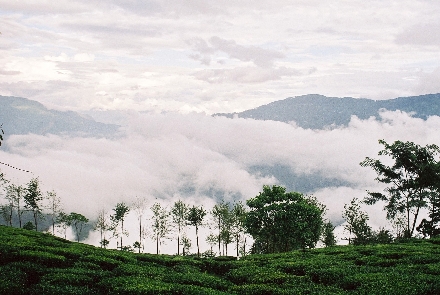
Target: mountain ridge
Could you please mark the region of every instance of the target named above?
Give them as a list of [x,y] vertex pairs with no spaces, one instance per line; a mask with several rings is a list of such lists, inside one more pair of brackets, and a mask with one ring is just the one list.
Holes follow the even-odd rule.
[[299,127],[313,129],[322,129],[331,125],[341,126],[348,125],[353,115],[361,119],[367,119],[371,117],[379,117],[379,112],[384,109],[391,111],[400,110],[411,114],[415,117],[425,119],[430,116],[440,116],[440,94],[427,94],[418,96],[402,97],[386,100],[374,100],[362,98],[342,97],[328,97],[317,94],[309,94],[300,96],[292,97],[277,101],[252,109],[234,113],[217,113],[212,116],[224,116],[230,118],[249,118],[257,120],[268,120],[279,121],[288,123],[294,121]]
[[112,137],[117,131],[120,126],[113,124],[107,124],[98,122],[89,116],[84,115],[71,111],[60,111],[48,109],[39,102],[20,97],[6,96],[0,96],[0,124],[3,124],[3,129],[6,136],[17,134],[27,134],[31,133],[41,135],[45,135],[50,133],[59,135],[66,134],[72,134],[93,137]]

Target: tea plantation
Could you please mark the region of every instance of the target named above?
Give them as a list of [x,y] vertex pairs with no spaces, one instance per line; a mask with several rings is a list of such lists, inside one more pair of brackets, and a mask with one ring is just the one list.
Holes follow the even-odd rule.
[[200,258],[164,255],[140,254],[103,249],[84,244],[71,242],[46,234],[15,228],[0,226],[0,294],[143,294],[286,294],[440,294],[440,239],[416,240],[384,245],[356,246],[337,246],[328,248],[269,255],[252,255],[236,260],[229,257]]

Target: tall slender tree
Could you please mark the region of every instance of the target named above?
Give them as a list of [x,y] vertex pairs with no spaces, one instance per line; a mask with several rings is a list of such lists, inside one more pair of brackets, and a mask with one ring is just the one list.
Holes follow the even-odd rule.
[[110,216],[110,218],[112,222],[112,229],[114,233],[115,236],[120,238],[120,244],[119,248],[123,251],[123,235],[128,236],[128,232],[125,231],[124,226],[124,222],[127,215],[130,210],[130,208],[123,202],[119,203],[118,202],[116,206],[113,210],[114,214]]
[[143,248],[143,241],[145,237],[145,228],[142,223],[143,219],[143,215],[144,215],[147,203],[145,198],[137,197],[136,198],[136,199],[132,206],[132,207],[136,214],[139,222],[139,230],[138,235],[139,233],[139,239],[138,243],[135,248],[138,248],[138,252],[140,253],[142,248]]
[[27,186],[24,196],[25,207],[32,212],[33,218],[34,220],[35,230],[38,231],[38,220],[43,217],[42,212],[42,205],[43,197],[42,193],[40,189],[40,183],[38,178],[32,178]]
[[169,212],[163,207],[158,203],[156,201],[156,203],[152,205],[151,209],[153,214],[152,216],[153,228],[153,234],[156,240],[156,254],[160,254],[160,250],[159,246],[161,245],[161,240],[166,237],[170,230],[169,216]]
[[177,201],[176,201],[171,209],[172,220],[174,224],[177,228],[178,233],[177,238],[177,255],[180,255],[180,242],[181,234],[184,229],[185,228],[188,211],[188,206],[180,200],[179,200]]
[[196,232],[196,236],[197,252],[198,257],[200,257],[199,239],[198,234],[199,227],[203,224],[203,220],[206,214],[206,211],[201,206],[200,208],[193,205],[189,210],[187,217],[188,224],[195,227]]
[[234,240],[236,244],[236,253],[237,257],[239,256],[240,244],[241,241],[245,242],[244,241],[245,229],[244,224],[246,216],[246,209],[243,203],[241,202],[235,202],[231,211],[231,217],[232,233],[234,237]]
[[225,228],[227,225],[229,215],[230,205],[229,203],[226,203],[222,200],[220,203],[215,205],[211,211],[211,214],[214,219],[214,224],[218,231],[217,237],[218,239],[218,250],[219,255],[222,255],[221,247],[223,239],[222,239],[225,235]]
[[111,229],[111,225],[108,219],[106,211],[102,209],[98,212],[98,216],[94,226],[94,230],[98,230],[100,233],[100,242],[101,248],[106,248],[109,242],[106,238],[106,232]]
[[48,200],[48,204],[49,214],[52,225],[52,234],[55,235],[55,225],[57,222],[57,218],[59,214],[62,210],[61,205],[61,200],[59,196],[58,197],[55,191],[48,191],[46,194],[46,199]]

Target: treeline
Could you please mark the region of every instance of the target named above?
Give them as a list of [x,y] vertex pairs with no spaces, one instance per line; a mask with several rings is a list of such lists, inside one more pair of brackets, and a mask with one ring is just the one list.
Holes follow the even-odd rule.
[[[249,253],[274,253],[302,249],[314,248],[320,240],[323,246],[332,246],[336,244],[334,232],[335,226],[325,218],[326,207],[314,197],[295,192],[286,192],[286,188],[279,186],[264,186],[262,192],[245,202],[219,202],[211,208],[191,205],[179,199],[168,207],[157,202],[148,207],[146,198],[137,198],[132,204],[118,203],[110,212],[100,211],[91,223],[83,214],[73,212],[67,213],[62,210],[60,199],[54,191],[42,193],[38,178],[33,178],[24,186],[14,185],[1,176],[4,201],[0,208],[3,219],[7,225],[12,226],[14,217],[19,227],[28,229],[41,230],[40,222],[45,218],[48,225],[43,229],[53,234],[58,233],[65,237],[68,228],[72,228],[76,235],[76,240],[80,241],[81,234],[88,226],[99,232],[101,247],[108,248],[111,239],[116,239],[116,248],[121,250],[143,252],[148,238],[155,243],[157,255],[165,239],[175,240],[177,255],[188,255],[194,247],[198,256],[229,255],[228,248],[233,245],[236,257]],[[353,198],[350,203],[345,204],[342,216],[345,220],[344,227],[348,244],[363,245],[371,243],[389,243],[397,239],[434,237],[440,235],[440,164],[438,160],[439,148],[435,145],[420,146],[412,142],[395,141],[392,145],[380,140],[383,149],[379,153],[380,159],[365,158],[359,165],[372,168],[377,174],[376,181],[384,185],[383,192],[368,192],[364,199]],[[393,229],[382,228],[375,232],[368,224],[369,217],[362,209],[361,204],[372,205],[378,202],[385,205],[383,209]],[[136,233],[130,232],[126,228],[134,229],[134,225],[127,226],[127,217],[129,213],[136,214],[138,222]],[[204,239],[209,246],[208,251],[200,252],[200,239]],[[129,244],[123,242],[130,234],[136,237],[136,242]],[[201,228],[208,229],[209,234],[199,238]],[[196,239],[191,240],[188,234],[191,230]],[[428,211],[427,217],[419,221],[420,216]],[[29,219],[26,223],[22,222],[25,214]]]
[[[34,177],[25,185],[16,185],[2,177],[3,201],[0,207],[0,213],[5,224],[31,230],[44,231],[67,238],[67,229],[72,228],[78,242],[85,230],[91,229],[100,233],[100,247],[107,248],[113,238],[116,242],[116,248],[121,250],[143,252],[147,242],[155,243],[157,255],[164,240],[175,240],[177,255],[188,255],[193,247],[197,256],[230,255],[230,246],[234,247],[234,256],[241,256],[250,253],[268,253],[289,251],[295,249],[314,248],[322,236],[325,244],[329,246],[336,243],[332,226],[324,222],[325,206],[311,196],[305,196],[299,193],[286,193],[285,188],[278,186],[264,186],[261,193],[244,204],[240,201],[231,203],[222,201],[209,208],[187,204],[180,199],[167,207],[157,202],[148,207],[148,199],[137,197],[133,203],[120,202],[109,212],[101,210],[92,222],[81,213],[74,212],[64,213],[60,199],[54,191],[42,193],[40,180]],[[138,225],[127,224],[128,214],[136,214]],[[203,238],[210,248],[202,253],[200,249],[200,241]],[[137,240],[132,244],[123,243],[129,235]],[[201,227],[210,233],[203,237],[199,236]],[[191,230],[196,239],[191,240],[189,236]],[[253,241],[252,247],[247,246]],[[137,232],[132,231],[137,226]],[[44,221],[44,226],[40,225]]]

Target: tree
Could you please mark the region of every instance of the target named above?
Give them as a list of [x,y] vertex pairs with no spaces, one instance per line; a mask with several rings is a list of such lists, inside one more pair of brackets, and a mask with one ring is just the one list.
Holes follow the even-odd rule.
[[360,202],[358,198],[353,198],[349,204],[344,204],[344,211],[342,217],[346,220],[346,224],[344,228],[349,234],[348,238],[349,244],[356,244],[354,245],[366,244],[370,241],[372,236],[372,232],[371,227],[368,226],[367,222],[369,218],[366,212],[361,211]]
[[199,258],[200,256],[199,239],[198,234],[198,230],[201,225],[206,214],[206,211],[201,207],[199,208],[193,205],[189,210],[187,217],[188,225],[194,226],[196,231],[196,236],[197,254]]
[[[236,245],[236,253],[237,257],[239,256],[239,252],[240,248],[239,244],[241,241],[245,242],[244,233],[245,235],[245,230],[244,223],[246,216],[246,210],[242,202],[239,202],[235,203],[231,211],[231,215],[232,233],[233,234]],[[242,246],[245,248],[245,245]]]
[[124,231],[124,221],[130,209],[124,202],[120,202],[122,203],[117,203],[116,207],[113,209],[114,213],[114,214],[110,216],[111,222],[112,222],[112,226],[111,227],[113,231],[115,236],[120,237],[120,249],[123,250],[123,235],[128,236],[128,232]]
[[98,212],[98,216],[93,228],[95,230],[99,230],[100,234],[100,242],[101,248],[106,248],[109,242],[106,238],[105,233],[109,230],[111,229],[111,225],[109,222],[106,211],[103,209]]
[[185,233],[182,236],[181,240],[182,250],[182,255],[184,256],[189,255],[189,250],[191,247],[191,242],[189,238],[187,237]]
[[12,228],[12,223],[13,207],[11,204],[7,204],[5,205],[1,205],[0,208],[0,214],[6,223],[6,225],[11,226]]
[[169,212],[158,203],[154,203],[151,209],[153,213],[152,219],[153,223],[153,234],[156,240],[156,254],[160,254],[159,247],[162,239],[166,237],[170,230],[169,219]]
[[213,254],[213,247],[217,244],[218,240],[218,239],[217,235],[216,235],[212,233],[211,233],[206,237],[206,241],[210,246],[210,250]]
[[143,248],[143,241],[145,237],[145,230],[142,224],[143,216],[145,209],[146,205],[146,201],[145,198],[142,198],[136,197],[136,201],[134,202],[132,206],[137,216],[139,223],[139,241],[136,242],[138,242],[134,248],[137,248],[139,253],[141,252],[141,248]]
[[43,198],[38,178],[34,178],[30,180],[30,181],[27,185],[25,192],[24,198],[25,206],[28,210],[32,211],[33,216],[34,220],[35,230],[38,231],[38,220],[43,217],[42,212],[42,202]]
[[88,222],[89,221],[86,217],[81,214],[73,212],[68,215],[68,223],[74,227],[77,238],[77,242],[79,242],[81,233],[85,226]]
[[48,208],[50,210],[49,215],[51,220],[52,226],[52,233],[55,234],[55,225],[57,222],[57,218],[60,212],[62,211],[61,206],[61,200],[54,191],[50,191],[52,192],[47,192],[47,200],[49,201]]
[[435,145],[428,145],[423,147],[412,142],[408,142],[396,141],[391,145],[380,139],[379,142],[385,148],[378,153],[379,156],[389,156],[394,162],[390,167],[379,160],[368,157],[359,164],[364,167],[371,167],[377,174],[376,181],[387,185],[383,193],[377,192],[368,192],[369,197],[365,198],[365,203],[370,205],[383,200],[386,204],[384,208],[387,213],[387,219],[392,220],[399,213],[405,212],[407,222],[405,232],[406,237],[412,237],[417,221],[419,215],[420,209],[427,207],[430,198],[433,194],[438,193],[438,189],[440,182],[440,172],[439,165],[435,159],[440,149]]
[[246,216],[244,224],[247,231],[254,238],[254,244],[252,248],[252,253],[268,253],[285,252],[297,249],[313,248],[319,240],[323,223],[323,215],[325,211],[325,206],[319,203],[314,197],[306,196],[297,192],[291,192],[287,193],[284,187],[274,185],[272,187],[265,185],[259,195],[246,201],[250,209]]
[[61,231],[60,234],[64,235],[64,239],[67,239],[67,228],[70,227],[71,223],[70,222],[69,215],[62,211],[58,213],[57,218],[57,227],[59,227]]
[[325,223],[324,222],[322,233],[322,242],[324,243],[325,247],[330,247],[336,245],[336,238],[334,234],[334,230],[335,228],[331,222],[329,221]]
[[186,223],[186,219],[188,212],[188,206],[180,200],[176,201],[171,209],[172,220],[178,230],[177,245],[178,243],[177,254],[178,255],[180,255],[180,239],[182,230],[185,228]]
[[[229,216],[230,204],[223,201],[221,201],[221,203],[215,205],[211,211],[211,215],[212,215],[215,221],[215,226],[218,230],[218,236],[217,234],[218,242],[219,255],[222,255],[221,246],[221,242],[224,241],[225,236],[228,236],[227,231],[227,225]],[[223,243],[223,247],[224,249],[224,245]]]

